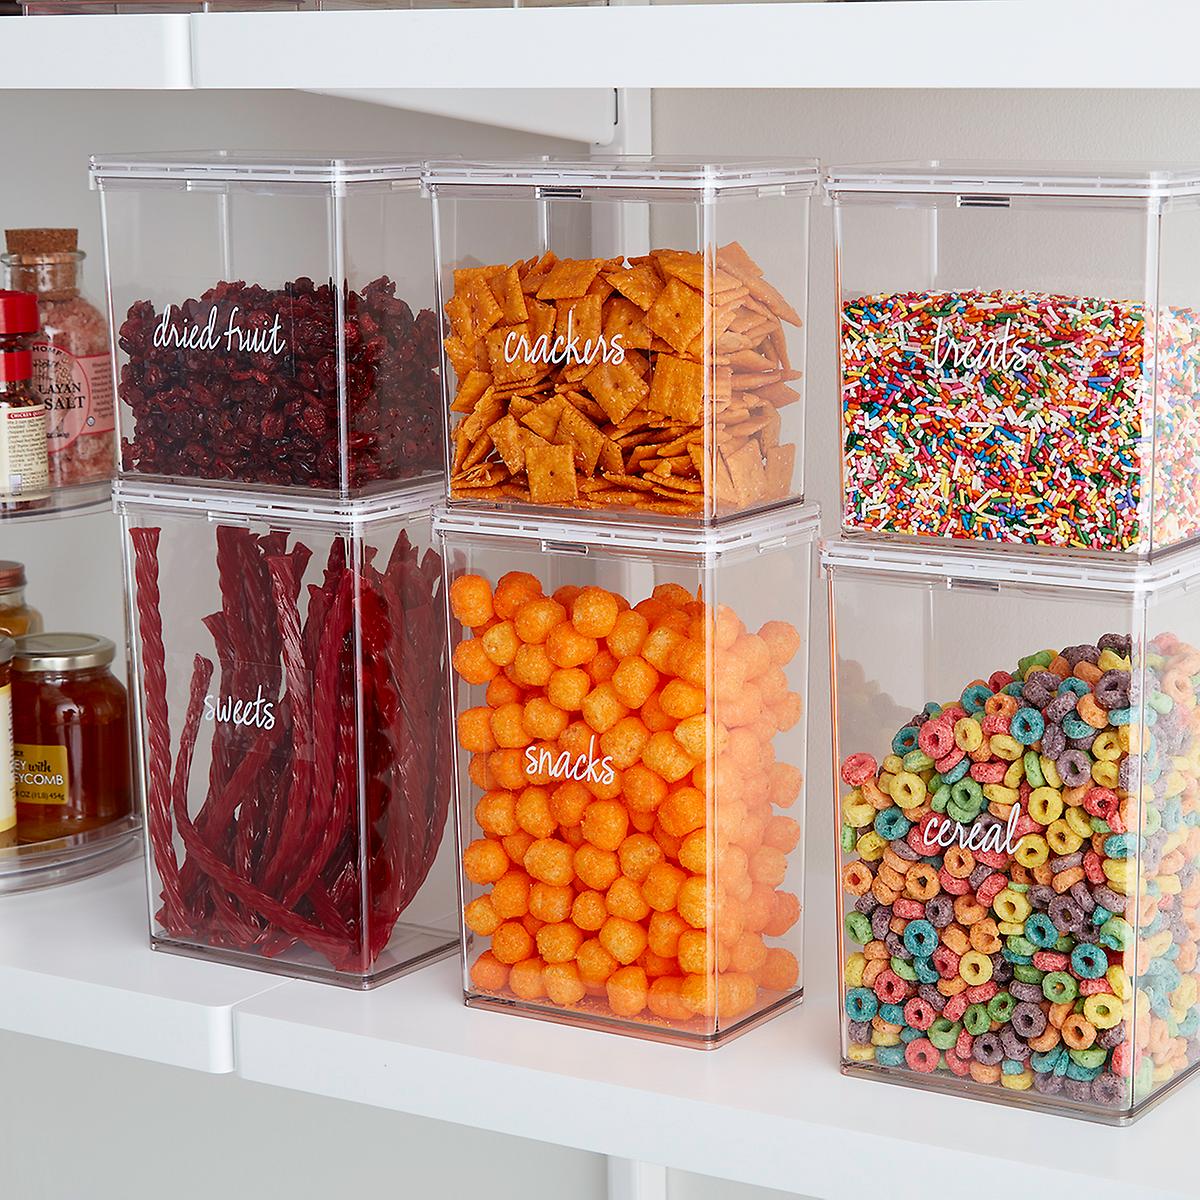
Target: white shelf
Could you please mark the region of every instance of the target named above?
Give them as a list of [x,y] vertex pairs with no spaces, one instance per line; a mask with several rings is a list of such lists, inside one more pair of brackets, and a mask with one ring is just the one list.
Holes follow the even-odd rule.
[[[503,125],[509,108],[535,132],[556,132],[595,142],[597,117],[614,87],[775,87],[1167,88],[1196,86],[1200,73],[1193,47],[1200,38],[1200,5],[1183,0],[909,0],[895,3],[825,3],[719,4],[501,9],[458,9],[11,18],[4,20],[6,87],[114,87],[289,88],[357,94],[383,90],[515,88],[526,97],[498,103],[494,96],[426,98],[427,110]],[[543,99],[540,115],[527,99],[534,79]],[[595,89],[591,99],[568,98],[566,89]],[[39,66],[52,58],[62,68],[48,74]]]
[[[141,867],[133,865],[66,888],[0,900],[0,1028],[207,1071],[235,1070],[249,1080],[586,1150],[801,1193],[824,1200],[860,1200],[883,1189],[890,1200],[926,1200],[938,1181],[958,1180],[973,1200],[1082,1193],[1092,1200],[1177,1200],[1199,1194],[1189,1146],[1200,1114],[1200,1084],[1194,1083],[1127,1130],[1103,1127],[843,1077],[838,1072],[830,971],[832,929],[819,893],[809,907],[810,1000],[715,1053],[681,1049],[463,1007],[456,961],[444,962],[365,994],[315,984],[289,983],[247,971],[153,953],[146,948]],[[820,876],[809,883],[818,893],[830,884]]]
[[143,865],[137,861],[82,882],[0,899],[0,1029],[207,1072],[233,1071],[233,1013],[236,1005],[279,985],[278,979],[242,970],[151,952],[148,948]]

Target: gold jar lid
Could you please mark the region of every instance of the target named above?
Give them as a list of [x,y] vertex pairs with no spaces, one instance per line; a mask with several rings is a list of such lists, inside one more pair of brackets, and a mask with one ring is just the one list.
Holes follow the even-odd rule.
[[112,640],[101,636],[81,633],[40,633],[25,635],[16,639],[13,668],[19,672],[54,673],[93,669],[109,665],[114,660],[116,648]]

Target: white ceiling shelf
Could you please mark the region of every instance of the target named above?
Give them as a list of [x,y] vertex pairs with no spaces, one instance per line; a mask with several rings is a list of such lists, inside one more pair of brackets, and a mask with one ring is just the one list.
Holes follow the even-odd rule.
[[[368,993],[280,980],[245,970],[160,954],[147,950],[141,867],[131,863],[109,874],[69,886],[5,899],[0,907],[0,1028],[205,1071],[234,1071],[249,1080],[555,1144],[835,1200],[857,1200],[884,1187],[890,1200],[927,1200],[931,1180],[962,1180],[973,1200],[1011,1200],[1011,1196],[1085,1194],[1092,1200],[1176,1200],[1197,1195],[1189,1146],[1200,1115],[1200,1085],[1194,1083],[1129,1129],[1116,1129],[843,1077],[837,1069],[836,1021],[832,1009],[832,924],[809,906],[808,979],[817,998],[713,1053],[678,1048],[463,1007],[457,961],[442,962]],[[816,878],[810,888],[828,891],[829,879]]]
[[[596,141],[612,110],[600,94],[618,87],[812,87],[1155,88],[1196,86],[1200,78],[1194,47],[1200,39],[1200,6],[1185,0],[973,0],[909,0],[884,4],[788,3],[481,9],[432,9],[271,13],[7,18],[3,22],[8,88],[72,85],[91,88],[295,88],[381,98],[383,92],[428,110]],[[488,96],[413,98],[411,89],[493,89],[517,89],[515,102]],[[591,100],[567,99],[566,89],[594,89]],[[542,104],[531,104],[529,83],[535,77]],[[64,68],[48,74],[38,66],[51,59]]]

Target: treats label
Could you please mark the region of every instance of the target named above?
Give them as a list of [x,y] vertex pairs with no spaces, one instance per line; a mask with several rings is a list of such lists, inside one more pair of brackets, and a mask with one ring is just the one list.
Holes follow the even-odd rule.
[[16,825],[15,803],[16,799],[12,741],[12,724],[11,685],[5,684],[0,690],[0,833],[5,833]]
[[615,771],[611,756],[596,757],[596,739],[593,735],[589,742],[588,752],[574,757],[566,749],[556,754],[551,750],[544,747],[527,747],[525,752],[526,766],[529,775],[547,775],[556,780],[569,780],[609,785],[615,781]]
[[55,806],[68,804],[70,799],[70,783],[68,753],[65,746],[49,745],[17,744],[14,748],[14,771],[17,804]]
[[965,375],[974,376],[987,371],[1003,371],[1020,372],[1026,369],[1033,355],[1032,348],[1013,332],[1012,321],[1005,321],[999,331],[990,336],[968,338],[957,334],[944,318],[938,318],[933,345],[933,367],[942,378],[954,378]]
[[157,349],[175,349],[280,356],[288,349],[283,333],[282,316],[275,312],[269,326],[245,327],[241,307],[233,304],[224,320],[220,320],[220,305],[212,304],[205,319],[188,319],[173,304],[165,307],[154,330],[152,344]]
[[33,388],[44,403],[46,410],[47,451],[52,456],[67,450],[82,435],[111,434],[115,428],[115,413],[110,354],[79,356],[44,342],[33,345]]

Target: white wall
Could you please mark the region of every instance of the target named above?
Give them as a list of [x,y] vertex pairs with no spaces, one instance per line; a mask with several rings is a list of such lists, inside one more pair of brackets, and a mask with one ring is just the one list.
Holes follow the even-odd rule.
[[[162,1194],[167,1181],[180,1200],[213,1195],[285,1195],[295,1200],[382,1189],[407,1197],[468,1195],[596,1200],[604,1195],[603,1163],[593,1156],[213,1078],[7,1036],[0,1041],[0,1140],[6,1146],[3,1194],[35,1200],[140,1200]],[[804,154],[830,161],[935,157],[1196,161],[1200,156],[1200,93],[674,92],[655,96],[655,145],[658,152],[702,156]],[[84,247],[97,246],[96,207],[85,186],[86,155],[93,150],[228,145],[508,154],[569,148],[533,138],[313,97],[270,93],[237,95],[45,94],[36,99],[0,93],[0,151],[7,168],[0,182],[0,221],[6,224],[79,224]],[[24,557],[41,581],[36,599],[54,620],[112,632],[118,620],[116,547],[83,575],[67,564],[93,534],[63,523],[16,533],[0,526],[0,557]],[[834,310],[830,213],[819,204],[814,214],[810,318],[808,491],[831,515],[837,511]],[[809,642],[814,651],[808,801],[808,926],[832,920],[829,741],[824,605],[819,593]],[[671,1200],[765,1200],[778,1194],[675,1175]],[[833,963],[810,953],[805,969],[811,992],[833,987]],[[321,1145],[299,1158],[288,1146],[298,1132]]]

